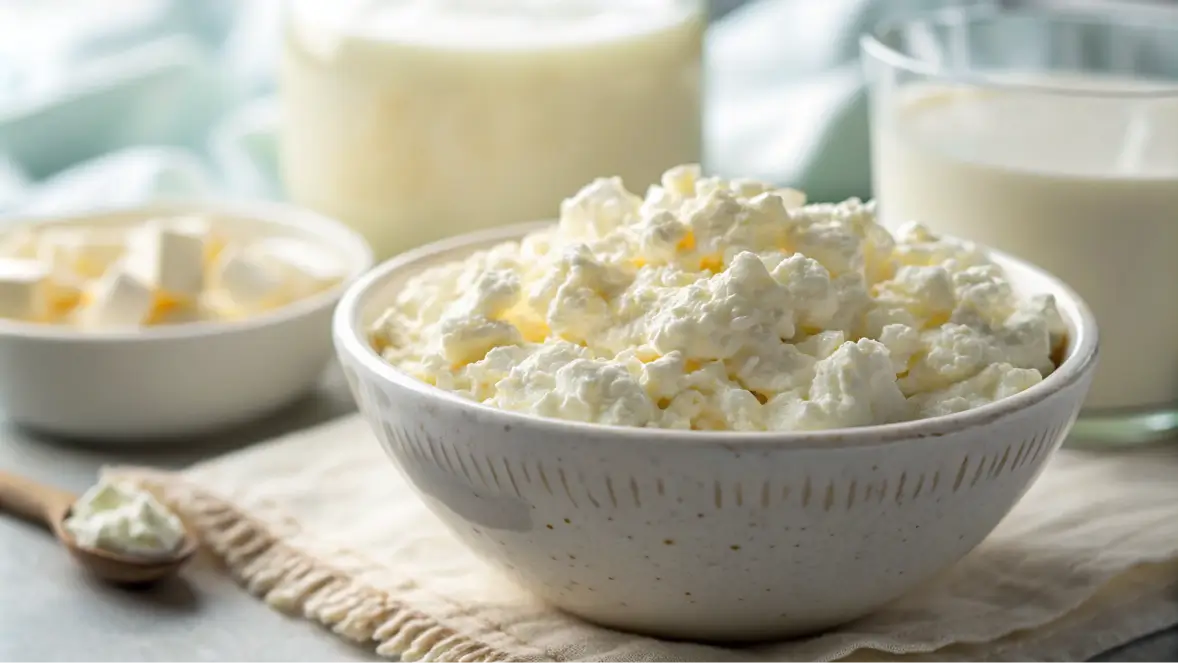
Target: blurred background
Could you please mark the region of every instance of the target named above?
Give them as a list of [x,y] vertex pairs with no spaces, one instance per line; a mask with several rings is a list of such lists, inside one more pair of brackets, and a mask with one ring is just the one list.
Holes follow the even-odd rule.
[[[60,211],[97,204],[134,202],[151,196],[225,194],[256,197],[283,196],[278,163],[276,73],[280,55],[282,0],[115,0],[100,3],[83,0],[4,0],[0,5],[0,211]],[[721,174],[751,176],[806,189],[814,200],[870,195],[866,103],[857,57],[859,33],[882,13],[961,3],[929,0],[711,0],[705,53],[704,152],[707,169]],[[1059,4],[1109,7],[1151,0],[1028,0],[1019,4]]]

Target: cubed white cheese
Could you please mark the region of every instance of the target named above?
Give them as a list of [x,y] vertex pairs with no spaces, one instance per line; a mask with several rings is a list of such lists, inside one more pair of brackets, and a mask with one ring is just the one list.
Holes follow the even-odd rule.
[[0,317],[31,321],[43,320],[49,315],[51,304],[49,275],[49,269],[38,261],[22,259],[0,259]]
[[348,271],[335,256],[308,242],[292,238],[275,237],[260,240],[249,247],[248,253],[258,261],[274,265],[281,271],[281,277],[286,283],[293,298],[311,295],[334,285],[346,277]]
[[156,298],[151,286],[119,264],[113,267],[91,286],[86,307],[80,313],[80,322],[86,327],[103,328],[138,326],[145,324],[153,314]]
[[274,265],[257,260],[248,252],[230,248],[223,252],[215,262],[209,279],[211,287],[210,299],[218,303],[218,309],[225,309],[227,302],[244,313],[264,310],[287,302],[288,285],[279,269]]
[[82,280],[98,278],[123,255],[126,249],[126,236],[120,231],[109,229],[58,228],[46,231],[40,239],[37,255],[38,259],[50,266],[55,279],[62,281]]
[[38,235],[32,228],[24,226],[7,233],[0,239],[0,257],[30,259],[36,258],[38,249]]
[[188,298],[197,298],[204,287],[204,268],[205,236],[184,230],[172,228],[163,223],[153,222],[132,235],[125,263],[126,271],[159,292],[173,297]]
[[160,220],[156,222],[172,230],[204,238],[204,263],[207,270],[229,243],[228,238],[218,229],[217,225],[204,216],[190,215]]
[[242,319],[332,287],[346,276],[346,269],[335,256],[305,239],[286,237],[230,237],[221,221],[198,215],[155,218],[123,226],[54,225],[16,229],[0,237],[0,259],[29,263],[9,277],[0,307],[0,316],[94,327],[147,326],[213,320]]

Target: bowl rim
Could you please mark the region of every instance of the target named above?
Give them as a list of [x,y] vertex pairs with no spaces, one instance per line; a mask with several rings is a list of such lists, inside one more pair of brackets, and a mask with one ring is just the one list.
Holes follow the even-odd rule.
[[83,330],[73,326],[20,321],[0,318],[0,336],[18,337],[47,341],[109,343],[170,341],[210,337],[279,325],[331,306],[341,297],[352,281],[370,269],[374,261],[373,249],[360,234],[338,220],[303,207],[283,202],[229,197],[160,197],[144,203],[103,205],[61,213],[16,214],[5,217],[0,236],[15,232],[24,227],[49,227],[84,223],[125,216],[142,216],[142,220],[164,216],[194,215],[246,217],[263,224],[301,231],[329,244],[345,257],[348,275],[333,287],[266,312],[231,321],[203,321],[154,327],[99,330]]
[[1030,263],[989,247],[982,247],[1000,266],[1014,265],[1048,282],[1062,296],[1061,309],[1070,310],[1076,329],[1074,347],[1055,371],[1041,382],[1020,393],[963,412],[894,423],[813,431],[703,431],[623,426],[572,421],[498,409],[466,398],[421,381],[389,364],[369,345],[366,332],[360,325],[363,306],[371,294],[395,274],[419,262],[457,250],[519,239],[525,234],[554,224],[554,219],[515,224],[458,235],[409,250],[381,263],[348,286],[333,315],[333,339],[338,351],[378,378],[492,424],[538,428],[554,435],[574,433],[590,437],[612,437],[632,443],[663,443],[678,446],[695,444],[759,448],[822,449],[868,447],[908,440],[943,436],[986,425],[1033,406],[1082,379],[1092,371],[1098,355],[1098,328],[1093,314],[1081,297],[1061,279]]

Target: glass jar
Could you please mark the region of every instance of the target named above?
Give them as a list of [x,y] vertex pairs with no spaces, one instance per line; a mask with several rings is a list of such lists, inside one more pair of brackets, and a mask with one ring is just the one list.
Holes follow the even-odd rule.
[[288,194],[295,202],[344,220],[367,236],[380,259],[436,239],[485,227],[557,216],[560,202],[596,177],[618,175],[635,191],[655,182],[666,167],[701,159],[701,58],[706,6],[704,0],[388,0],[349,1],[296,0],[287,7],[281,80],[283,115],[281,167]]
[[1070,284],[1092,308],[1100,326],[1101,356],[1091,391],[1071,439],[1088,443],[1144,442],[1171,435],[1178,429],[1178,260],[1178,17],[1173,10],[1123,8],[1097,13],[1082,10],[975,7],[926,14],[886,23],[862,40],[864,63],[870,84],[873,184],[883,222],[890,226],[910,220],[1017,255],[1052,272]]

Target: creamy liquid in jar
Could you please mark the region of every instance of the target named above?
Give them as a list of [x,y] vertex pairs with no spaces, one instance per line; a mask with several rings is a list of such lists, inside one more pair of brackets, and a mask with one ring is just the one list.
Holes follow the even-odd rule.
[[284,179],[290,196],[297,202],[339,218],[362,231],[382,258],[445,236],[502,224],[555,217],[561,200],[595,177],[619,174],[630,188],[641,190],[672,165],[701,160],[700,73],[703,29],[702,2],[677,0],[387,0],[382,2],[294,2],[288,15],[281,85],[284,115],[282,142]]
[[[1086,407],[1093,411],[1127,408],[1164,409],[1178,400],[1178,96],[1130,99],[1112,94],[1118,89],[1144,89],[1144,81],[1088,81],[1092,88],[1111,94],[1103,97],[992,89],[902,87],[887,109],[877,110],[873,136],[874,187],[885,223],[891,226],[908,219],[1015,254],[1063,278],[1088,302],[1100,327],[1101,357]],[[1078,81],[1053,78],[1071,87]]]

